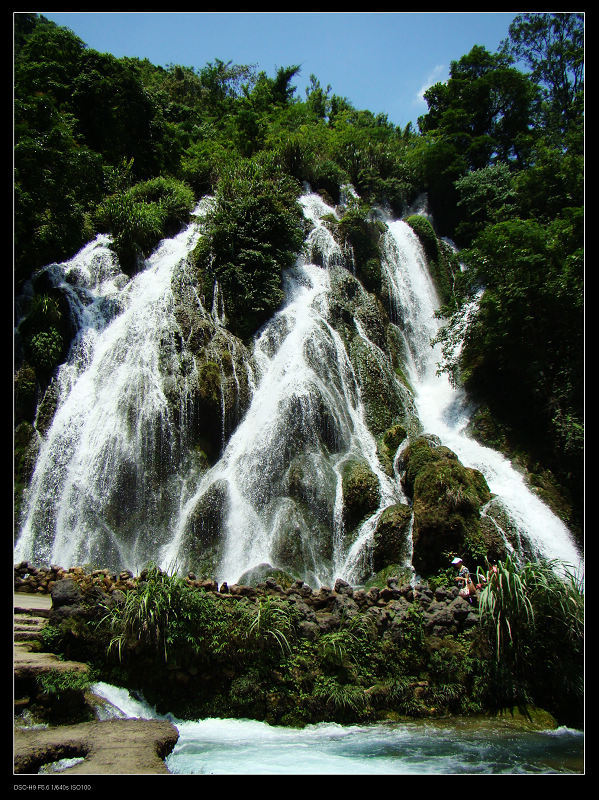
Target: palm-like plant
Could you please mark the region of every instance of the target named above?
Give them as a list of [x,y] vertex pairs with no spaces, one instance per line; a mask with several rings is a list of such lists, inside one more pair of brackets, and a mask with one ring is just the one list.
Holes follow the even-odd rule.
[[138,582],[136,588],[126,593],[124,604],[111,607],[99,624],[106,623],[114,634],[109,644],[109,651],[116,650],[121,661],[124,649],[131,641],[138,641],[162,652],[165,663],[168,659],[168,638],[169,624],[176,613],[184,586],[182,580],[175,575],[171,575],[150,564],[145,580]]
[[502,658],[508,645],[517,648],[521,633],[534,623],[534,611],[529,594],[525,573],[521,571],[515,560],[508,556],[504,562],[499,562],[496,569],[490,569],[484,579],[485,585],[479,597],[479,613],[482,621],[495,629],[495,654],[498,661]]
[[509,554],[505,561],[500,561],[496,567],[489,569],[483,579],[485,586],[479,597],[479,612],[483,623],[490,624],[495,630],[496,657],[499,661],[506,653],[506,648],[510,647],[517,655],[523,636],[530,637],[541,618],[570,630],[577,636],[582,634],[584,599],[582,582],[569,565],[563,565],[555,559],[520,565]]

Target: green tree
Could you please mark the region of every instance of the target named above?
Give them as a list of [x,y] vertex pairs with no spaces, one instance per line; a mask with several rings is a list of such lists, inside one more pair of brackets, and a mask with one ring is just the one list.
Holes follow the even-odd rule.
[[509,28],[509,35],[502,43],[502,52],[526,63],[531,69],[531,79],[541,87],[541,103],[539,111],[543,127],[559,140],[567,134],[572,126],[579,127],[583,108],[584,78],[584,16],[580,13],[561,13],[528,13],[517,16]]
[[457,205],[462,211],[462,221],[456,226],[456,235],[464,242],[471,242],[475,234],[483,229],[487,224],[500,221],[513,215],[516,210],[516,192],[513,186],[513,178],[509,167],[504,161],[470,172],[455,182],[458,198]]
[[458,61],[452,61],[450,69],[450,78],[447,83],[433,85],[424,95],[429,107],[429,112],[418,120],[420,130],[426,137],[420,149],[433,212],[441,228],[451,235],[459,219],[453,210],[457,204],[454,183],[469,171],[481,169],[499,161],[524,165],[530,141],[529,126],[535,89],[526,76],[511,67],[509,57],[501,54],[491,54],[483,47],[477,45]]

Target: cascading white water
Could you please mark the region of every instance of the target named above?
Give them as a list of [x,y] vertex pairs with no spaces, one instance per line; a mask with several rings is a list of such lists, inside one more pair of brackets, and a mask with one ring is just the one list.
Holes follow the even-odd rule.
[[97,683],[90,687],[97,704],[95,711],[97,719],[128,718],[167,720],[177,728],[179,735],[178,743],[165,761],[172,774],[350,775],[435,774],[570,774],[583,771],[584,731],[564,727],[542,730],[527,730],[504,719],[474,717],[465,725],[461,719],[430,719],[350,725],[327,722],[308,725],[302,729],[270,725],[258,720],[210,718],[188,720],[180,719],[169,713],[161,714],[142,698],[132,697],[127,690],[104,683]]
[[440,303],[428,271],[423,250],[417,236],[406,222],[398,220],[388,222],[384,246],[383,264],[391,290],[392,310],[402,329],[410,356],[408,366],[418,414],[424,432],[437,435],[443,443],[456,453],[464,465],[481,470],[492,493],[496,494],[519,533],[530,545],[538,557],[562,560],[578,569],[582,560],[568,529],[527,486],[522,476],[502,454],[480,444],[465,434],[465,428],[469,420],[469,408],[463,392],[451,385],[446,374],[438,374],[438,365],[442,359],[439,345],[432,348],[430,342],[438,332],[441,323],[433,316]]
[[[185,384],[179,388],[178,424],[165,393],[164,363],[178,347],[172,285],[174,270],[183,262],[200,235],[196,223],[161,245],[131,281],[121,272],[105,236],[98,237],[69,262],[47,268],[54,284],[68,295],[77,332],[69,358],[56,375],[57,406],[51,426],[41,442],[35,470],[25,500],[25,511],[14,558],[65,566],[92,563],[138,569],[151,559],[168,568],[189,563],[188,552],[198,538],[195,524],[217,544],[218,579],[232,582],[263,561],[282,566],[313,585],[332,583],[337,576],[355,583],[365,574],[364,561],[381,513],[390,505],[406,502],[398,475],[390,476],[381,468],[375,440],[366,422],[359,384],[343,340],[328,318],[331,295],[331,270],[352,260],[341,250],[321,218],[336,211],[309,191],[300,199],[306,218],[314,224],[303,255],[284,277],[285,304],[256,337],[253,350],[255,373],[247,369],[251,402],[215,464],[200,475],[185,462],[187,399]],[[578,554],[567,529],[529,489],[507,459],[464,435],[469,414],[463,397],[436,368],[440,356],[429,344],[440,326],[434,315],[438,302],[419,241],[405,222],[388,220],[383,257],[394,321],[404,338],[417,413],[425,431],[436,434],[466,465],[480,469],[518,528],[539,554],[577,564]],[[366,464],[379,483],[379,506],[349,537],[344,528],[343,466],[355,458]],[[357,316],[353,322],[355,334],[374,361],[383,365],[387,357],[368,336]],[[224,308],[216,286],[210,313],[195,301],[200,314],[222,331]],[[222,395],[222,428],[228,411]],[[239,382],[233,362],[232,380]]]
[[[401,488],[380,468],[375,440],[366,425],[358,385],[341,337],[326,320],[330,278],[327,266],[340,262],[342,254],[334,238],[321,222],[322,215],[336,213],[316,195],[306,194],[301,199],[305,214],[315,225],[306,243],[306,253],[284,277],[286,303],[255,340],[254,357],[260,375],[247,414],[236,429],[218,463],[203,477],[197,489],[183,507],[173,539],[163,551],[161,560],[164,565],[184,561],[185,532],[197,507],[216,485],[224,488],[227,513],[221,524],[225,544],[218,579],[235,582],[243,573],[261,563],[280,563],[280,550],[302,550],[303,578],[313,584],[330,583],[337,577],[351,580],[382,509],[402,498]],[[380,510],[366,521],[349,547],[343,541],[343,502],[340,473],[344,462],[353,455],[363,458],[380,481]],[[311,496],[312,505],[326,509],[318,520],[325,533],[320,538],[305,513],[289,495],[290,474],[299,456],[308,467],[303,487]],[[316,252],[324,263],[322,267],[307,261]]]
[[[68,566],[85,563],[113,563],[131,567],[143,564],[154,546],[151,532],[141,528],[127,541],[117,529],[118,523],[156,502],[160,491],[152,483],[157,471],[163,471],[178,441],[159,374],[165,339],[175,335],[171,282],[173,271],[197,241],[198,227],[193,223],[173,239],[164,240],[148,260],[145,269],[130,280],[120,271],[106,236],[99,236],[70,261],[51,267],[52,282],[68,294],[77,333],[67,362],[59,370],[57,381],[58,403],[51,426],[41,444],[33,477],[26,496],[25,514],[15,549],[15,558]],[[123,496],[138,498],[135,507],[123,507]],[[201,203],[195,213],[204,211]],[[128,492],[119,491],[127,484]]]

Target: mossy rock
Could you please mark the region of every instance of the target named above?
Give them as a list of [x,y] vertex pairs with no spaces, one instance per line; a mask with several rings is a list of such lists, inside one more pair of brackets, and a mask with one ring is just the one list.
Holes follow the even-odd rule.
[[377,445],[379,458],[384,469],[389,475],[393,475],[393,462],[398,449],[407,436],[406,428],[401,423],[397,423],[387,429],[377,441]]
[[400,463],[400,467],[404,473],[402,479],[402,485],[409,498],[413,498],[414,484],[417,475],[429,462],[438,460],[443,456],[436,450],[441,441],[436,437],[426,436],[420,436],[410,442],[402,454]]
[[395,579],[398,585],[409,583],[413,575],[412,569],[404,564],[388,564],[364,583],[364,588],[367,589],[374,587],[381,589],[387,587],[389,579]]
[[301,453],[294,457],[289,466],[286,476],[285,490],[290,497],[298,504],[309,509],[311,517],[324,525],[328,525],[333,516],[337,477],[329,461],[321,453]]
[[372,539],[372,564],[375,572],[379,572],[390,564],[404,564],[409,559],[411,550],[410,533],[410,524],[412,516],[412,509],[406,504],[395,504],[385,509],[380,516]]
[[37,383],[35,370],[28,364],[23,364],[16,373],[14,379],[14,398],[15,420],[18,422],[24,420],[32,423],[35,415],[37,392]]
[[365,411],[365,418],[369,429],[375,436],[379,436],[397,420],[402,418],[404,414],[404,396],[392,368],[359,336],[355,336],[351,341],[350,352],[350,359],[360,386],[361,395]]
[[255,587],[269,579],[273,579],[276,583],[284,589],[288,588],[297,580],[293,575],[268,563],[264,562],[246,571],[239,577],[237,582],[241,585]]
[[480,525],[480,509],[491,497],[486,481],[479,471],[462,465],[454,452],[441,444],[437,437],[422,436],[411,442],[402,455],[402,467],[405,471],[403,481],[407,492],[413,501],[414,519],[413,532],[414,566],[423,575],[433,574],[446,564],[449,552],[458,552],[476,562],[483,562],[486,555],[485,540]]
[[310,585],[317,585],[318,569],[331,564],[333,555],[333,543],[330,527],[332,512],[326,521],[320,520],[311,505],[298,499],[284,498],[279,502],[276,514],[276,529],[270,549],[270,557],[277,566],[303,580]]
[[342,487],[344,503],[344,514],[346,529],[351,530],[363,519],[377,510],[380,500],[380,487],[378,478],[372,471],[366,462],[361,459],[350,459],[343,465],[342,474]]
[[185,562],[180,566],[181,570],[191,570],[206,577],[213,577],[222,554],[223,544],[223,527],[228,509],[228,487],[224,481],[215,481],[199,498],[188,516],[179,551]]

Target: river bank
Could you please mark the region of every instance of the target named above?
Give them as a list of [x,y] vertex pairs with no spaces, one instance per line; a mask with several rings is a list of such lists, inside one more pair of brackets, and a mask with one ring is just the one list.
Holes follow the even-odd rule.
[[[82,568],[38,567],[25,563],[15,565],[15,587],[25,612],[44,606],[39,629],[34,613],[27,625],[15,625],[15,640],[23,627],[37,643],[28,645],[31,660],[39,660],[63,664],[71,685],[54,681],[55,694],[46,708],[57,737],[43,735],[48,757],[59,753],[64,740],[72,743],[71,716],[84,710],[76,704],[78,670],[67,665],[78,664],[91,680],[128,688],[154,711],[144,717],[175,724],[174,730],[190,731],[190,719],[211,726],[210,720],[264,726],[266,731],[298,731],[337,725],[373,729],[422,723],[435,726],[503,722],[523,731],[558,731],[561,722],[541,708],[508,706],[501,715],[491,707],[492,670],[479,617],[476,597],[471,604],[459,596],[455,586],[402,584],[390,576],[382,587],[358,588],[341,581],[315,590],[299,581],[287,582],[285,575],[267,576],[253,585],[220,585],[191,576],[175,579],[156,569],[145,569],[138,575]],[[141,596],[156,608],[169,597],[169,637],[151,642],[141,632],[124,636],[100,623],[107,616],[122,622],[126,612]],[[172,727],[145,737],[151,769],[163,770],[167,750],[167,769],[177,753]],[[88,756],[77,768],[95,770],[89,736],[101,731],[90,717],[78,721],[79,752]],[[20,764],[31,770],[37,763],[30,747],[37,737],[18,733]],[[146,761],[132,752],[132,762],[114,762],[114,771],[145,768]],[[16,696],[15,711],[22,714],[29,704]],[[293,621],[289,628],[276,628],[283,620]],[[115,730],[113,757],[121,734]],[[120,646],[110,650],[111,636]]]
[[[176,727],[166,720],[126,719],[91,720],[74,724],[61,724],[67,718],[93,714],[93,708],[104,700],[87,692],[75,691],[52,694],[48,679],[60,682],[60,676],[87,676],[90,667],[84,663],[60,659],[57,655],[37,649],[42,645],[42,631],[48,623],[52,610],[52,599],[49,594],[16,592],[14,596],[13,655],[15,724],[13,742],[13,772],[18,775],[32,775],[63,759],[73,760],[72,765],[61,768],[61,774],[75,775],[138,774],[170,774],[164,760],[177,742],[178,734]],[[50,723],[28,725],[42,707]]]

